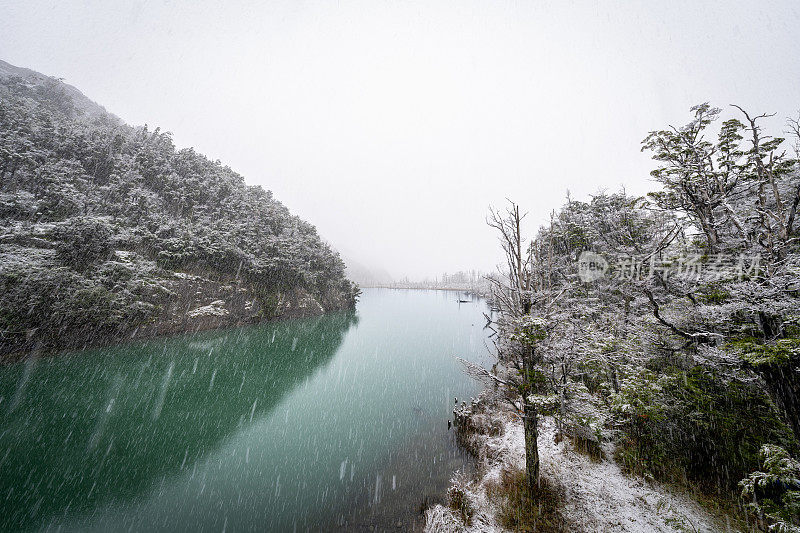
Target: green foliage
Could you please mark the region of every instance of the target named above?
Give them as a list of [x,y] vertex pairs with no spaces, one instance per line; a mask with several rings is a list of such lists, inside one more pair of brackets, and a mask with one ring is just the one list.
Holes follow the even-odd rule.
[[733,489],[737,481],[757,466],[759,448],[767,442],[779,442],[792,447],[792,435],[763,391],[749,384],[736,381],[725,382],[701,366],[685,372],[673,371],[659,377],[646,371],[624,381],[620,393],[613,397],[612,406],[619,435],[617,459],[630,471],[672,481],[694,481],[710,489]]
[[[800,269],[797,208],[800,203],[800,162],[781,138],[764,134],[763,121],[767,115],[752,116],[739,109],[746,121],[725,120],[716,136],[710,131],[722,112],[706,103],[693,107],[689,124],[650,132],[641,145],[657,163],[652,175],[662,188],[645,199],[601,192],[589,201],[568,200],[528,246],[516,233],[519,209],[514,203],[506,220],[493,216],[509,260],[508,283],[496,298],[501,314],[498,348],[501,363],[515,370],[528,368],[526,377],[513,372],[506,393],[526,395],[542,414],[555,414],[559,429],[579,428],[581,437],[595,439],[590,430],[606,423],[618,439],[617,457],[628,470],[661,479],[698,484],[719,494],[732,495],[738,481],[757,467],[759,447],[772,442],[794,452],[800,437],[800,336],[798,276]],[[586,279],[578,258],[587,251],[608,263],[602,274]],[[515,318],[524,313],[543,317],[547,323],[531,323]],[[796,143],[800,143],[800,126],[790,119]],[[587,392],[569,391],[572,383],[581,381]],[[613,417],[609,426],[605,406],[610,405]],[[545,382],[535,382],[536,371],[546,376]]]
[[800,462],[792,458],[786,450],[777,445],[765,444],[759,451],[760,470],[753,472],[739,483],[742,498],[747,504],[749,510],[768,525],[769,531],[781,533],[796,533],[800,531]]
[[547,324],[543,319],[529,315],[525,315],[514,320],[510,325],[510,341],[519,343],[524,346],[533,347],[540,341],[547,337]]
[[556,395],[550,394],[548,395],[533,395],[529,397],[529,402],[534,408],[538,414],[545,416],[550,416],[555,415],[560,405],[560,398]]
[[790,339],[779,339],[770,343],[760,342],[755,339],[746,339],[729,343],[730,348],[739,352],[742,358],[755,368],[771,365],[784,366],[789,364],[792,359],[800,355],[800,338],[792,338]]
[[730,291],[725,288],[724,284],[720,283],[710,283],[703,287],[699,295],[702,302],[706,304],[722,304],[730,300],[732,295],[731,295]]

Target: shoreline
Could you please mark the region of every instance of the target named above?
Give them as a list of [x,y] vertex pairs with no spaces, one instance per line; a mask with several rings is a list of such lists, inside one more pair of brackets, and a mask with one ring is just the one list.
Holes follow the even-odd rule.
[[0,355],[0,367],[20,363],[32,358],[50,359],[77,354],[81,352],[112,347],[122,347],[133,343],[163,339],[206,332],[227,330],[300,320],[305,320],[342,313],[354,313],[356,309],[333,309],[320,314],[311,314],[303,316],[284,316],[249,322],[244,321],[240,322],[214,324],[202,324],[197,327],[185,329],[163,330],[141,334],[136,333],[136,328],[133,329],[134,335],[109,336],[97,341],[81,345],[66,346],[61,348],[11,352]]
[[[329,314],[355,311],[355,307],[345,305],[322,307],[315,298],[303,290],[296,289],[287,295],[282,314],[267,317],[246,306],[248,292],[243,299],[236,293],[224,300],[218,299],[220,294],[206,294],[193,303],[195,307],[190,311],[184,299],[176,298],[170,301],[171,307],[149,322],[135,326],[118,328],[114,331],[91,331],[90,327],[70,332],[62,344],[48,346],[42,343],[38,346],[34,343],[29,349],[13,349],[0,354],[0,365],[14,364],[32,358],[46,358],[59,357],[70,353],[113,346],[123,346],[129,343],[196,333],[266,324],[298,319],[306,319]],[[169,313],[177,307],[185,310],[181,313]],[[208,313],[191,314],[201,309],[209,309]],[[212,300],[206,305],[199,305],[206,300]],[[206,280],[213,284],[220,284],[213,280]],[[84,342],[79,342],[80,338],[89,338]],[[309,305],[309,300],[313,300],[314,305]]]
[[[577,448],[570,438],[557,439],[555,423],[550,416],[540,417],[538,438],[541,465],[542,499],[540,505],[546,508],[541,518],[550,528],[546,531],[619,531],[631,533],[679,533],[693,526],[695,531],[739,531],[730,517],[704,507],[690,489],[626,474],[614,459],[614,443],[601,443],[601,458],[595,458]],[[471,477],[454,472],[446,503],[434,505],[426,511],[424,531],[430,533],[487,533],[514,530],[504,523],[515,511],[512,492],[519,489],[508,485],[524,476],[525,460],[524,433],[520,416],[489,398],[491,390],[487,388],[469,404],[457,408],[460,424],[455,428],[459,435],[459,444],[475,456],[477,470]]]

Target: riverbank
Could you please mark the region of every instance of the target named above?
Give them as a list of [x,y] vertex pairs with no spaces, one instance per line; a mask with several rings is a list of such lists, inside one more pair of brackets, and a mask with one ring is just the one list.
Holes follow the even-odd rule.
[[[730,522],[709,512],[690,494],[659,483],[625,475],[613,459],[614,451],[610,442],[602,445],[602,457],[592,457],[578,450],[569,439],[556,439],[556,427],[551,417],[543,417],[540,421],[538,442],[541,464],[542,493],[538,502],[522,502],[534,509],[528,513],[539,513],[532,520],[539,520],[536,531],[565,531],[576,532],[615,531],[635,533],[673,533],[689,531],[735,531]],[[519,481],[524,480],[525,455],[523,427],[518,415],[495,404],[487,403],[483,394],[481,400],[468,407],[469,412],[461,424],[469,425],[469,433],[462,436],[462,441],[476,456],[480,466],[476,476],[468,478],[456,473],[449,491],[450,505],[435,505],[426,512],[426,531],[432,533],[474,532],[487,533],[521,529],[532,516],[520,516],[520,509],[515,507],[525,489]]]
[[155,316],[139,323],[124,321],[111,327],[104,324],[70,328],[56,333],[31,330],[23,342],[0,344],[0,364],[19,361],[33,354],[37,356],[54,356],[66,351],[103,347],[133,341],[270,322],[280,320],[318,316],[326,313],[354,308],[353,301],[344,294],[329,293],[322,297],[316,297],[300,287],[284,291],[275,291],[268,294],[254,286],[232,277],[221,277],[198,272],[166,272],[160,277],[153,280],[156,312]]

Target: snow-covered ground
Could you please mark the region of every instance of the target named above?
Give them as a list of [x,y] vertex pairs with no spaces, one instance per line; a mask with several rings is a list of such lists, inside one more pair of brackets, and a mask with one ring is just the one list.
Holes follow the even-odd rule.
[[[688,494],[675,491],[665,486],[638,478],[626,476],[612,459],[597,461],[575,451],[567,439],[556,445],[554,424],[549,418],[540,422],[539,446],[542,476],[564,489],[563,514],[576,531],[597,532],[633,532],[637,533],[706,532],[732,531],[705,510]],[[445,506],[436,506],[427,511],[426,532],[498,532],[504,529],[496,523],[497,508],[486,496],[486,485],[499,479],[501,471],[506,465],[524,469],[524,439],[521,421],[509,415],[504,415],[504,430],[501,436],[486,437],[480,454],[486,468],[482,479],[470,484],[459,481],[467,494],[475,511],[471,526],[467,527]]]

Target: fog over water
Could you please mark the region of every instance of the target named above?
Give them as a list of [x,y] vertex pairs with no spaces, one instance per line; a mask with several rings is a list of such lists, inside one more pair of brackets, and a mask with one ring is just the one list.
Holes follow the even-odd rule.
[[4,0],[0,6],[0,59],[64,79],[129,123],[159,126],[174,133],[177,146],[191,146],[242,173],[250,184],[262,184],[347,256],[398,276],[423,277],[460,269],[493,269],[499,259],[494,235],[484,222],[487,206],[511,197],[532,213],[528,222],[540,225],[562,202],[568,189],[578,199],[602,188],[644,193],[656,186],[647,177],[653,165],[638,145],[649,130],[686,123],[690,106],[707,100],[723,108],[735,102],[757,113],[778,113],[766,127],[772,131],[797,111],[800,65],[796,56],[800,10],[795,2],[595,2],[277,2],[102,1],[60,2]]

